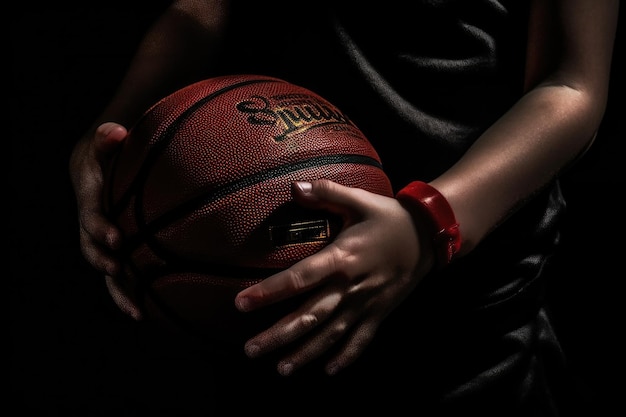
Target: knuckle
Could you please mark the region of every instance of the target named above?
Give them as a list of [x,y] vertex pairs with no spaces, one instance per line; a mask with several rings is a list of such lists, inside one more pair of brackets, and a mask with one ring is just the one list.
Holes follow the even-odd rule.
[[354,256],[348,251],[336,244],[332,244],[328,246],[328,250],[329,255],[326,260],[329,270],[336,271],[337,275],[348,279],[348,275],[347,271],[354,260]]
[[333,325],[329,327],[326,339],[328,345],[333,345],[337,343],[345,334],[348,327],[347,323],[344,321],[336,321]]
[[319,321],[318,317],[314,314],[307,314],[303,315],[299,318],[300,326],[303,330],[308,330],[313,328],[317,326],[320,321]]
[[316,194],[321,195],[321,196],[326,195],[332,191],[336,184],[330,180],[326,179],[319,179],[312,182]]
[[306,281],[304,275],[303,276],[304,271],[297,269],[290,269],[286,272],[288,273],[287,278],[289,282],[291,287],[297,290],[301,290],[307,287]]

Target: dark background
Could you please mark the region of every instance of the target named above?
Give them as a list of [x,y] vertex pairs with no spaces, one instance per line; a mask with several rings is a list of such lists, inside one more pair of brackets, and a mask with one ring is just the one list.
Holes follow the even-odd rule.
[[[68,175],[68,158],[73,145],[113,92],[143,31],[166,1],[155,1],[141,11],[140,2],[87,2],[82,6],[49,6],[19,11],[7,17],[11,24],[9,61],[12,72],[10,101],[12,163],[9,187],[11,207],[9,242],[11,269],[11,358],[10,395],[18,407],[31,409],[51,415],[62,409],[81,415],[91,401],[101,401],[99,385],[111,382],[98,379],[112,365],[106,353],[114,351],[119,359],[132,328],[112,304],[101,277],[89,268],[80,255],[75,203]],[[620,403],[623,371],[617,364],[623,351],[623,295],[625,245],[623,197],[625,181],[623,156],[625,139],[623,100],[624,82],[624,28],[622,23],[618,31],[609,107],[595,144],[583,160],[563,176],[564,193],[569,201],[562,246],[550,270],[552,282],[549,295],[556,325],[571,366],[585,392],[601,407]]]

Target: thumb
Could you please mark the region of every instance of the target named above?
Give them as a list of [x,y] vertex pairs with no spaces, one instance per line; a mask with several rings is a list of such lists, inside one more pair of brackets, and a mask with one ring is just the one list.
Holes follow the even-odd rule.
[[110,122],[106,122],[98,126],[95,133],[95,147],[98,154],[109,154],[113,152],[127,136],[128,132],[126,128],[118,123]]
[[350,206],[354,206],[358,198],[359,189],[348,187],[326,179],[309,181],[297,181],[292,184],[292,194],[295,200],[302,205],[311,208],[328,210],[340,214],[345,214]]

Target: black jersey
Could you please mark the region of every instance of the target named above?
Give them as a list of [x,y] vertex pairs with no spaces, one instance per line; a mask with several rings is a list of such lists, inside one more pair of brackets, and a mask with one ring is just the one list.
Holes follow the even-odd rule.
[[[235,42],[224,50],[226,55],[218,72],[267,74],[307,87],[333,102],[360,127],[377,149],[395,192],[413,180],[430,181],[449,168],[477,138],[523,95],[528,9],[527,1],[451,0],[391,1],[380,4],[341,2],[236,2],[230,33]],[[355,365],[345,373],[365,382],[374,374],[378,381],[408,374],[417,376],[399,392],[397,383],[390,384],[390,390],[404,396],[418,393],[444,401],[484,390],[483,399],[514,391],[523,396],[536,389],[545,394],[546,386],[537,387],[531,357],[540,350],[539,335],[558,351],[558,344],[549,331],[549,322],[542,309],[543,271],[559,240],[558,221],[565,204],[556,180],[507,218],[472,253],[456,261],[444,271],[426,278],[402,305],[398,307],[384,323],[367,354],[379,358],[375,365]],[[522,399],[506,398],[510,405]]]
[[[341,108],[361,129],[375,146],[396,191],[414,180],[430,181],[448,169],[477,138],[523,95],[527,31],[528,1],[445,0],[391,1],[379,5],[359,3],[358,10],[352,2],[238,2],[230,32],[235,43],[227,48],[227,72],[254,72],[277,76],[315,91]],[[535,280],[558,241],[557,220],[565,205],[556,181],[512,215],[473,252],[447,271],[444,278],[437,276],[435,287],[446,295],[449,305],[438,300],[438,308],[464,315],[470,310],[507,301],[535,285]]]

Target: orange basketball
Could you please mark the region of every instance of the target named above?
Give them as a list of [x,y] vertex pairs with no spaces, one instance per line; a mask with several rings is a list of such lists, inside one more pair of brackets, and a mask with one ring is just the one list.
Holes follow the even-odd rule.
[[378,154],[364,135],[342,111],[312,91],[276,78],[254,75],[235,75],[208,79],[188,86],[164,98],[150,108],[130,131],[106,176],[104,202],[106,212],[126,236],[123,252],[124,274],[145,316],[221,340],[240,340],[258,324],[262,314],[236,312],[233,298],[238,291],[318,251],[332,240],[341,227],[341,221],[329,213],[304,209],[291,200],[291,185],[294,181],[326,178],[347,186],[356,187],[387,196],[393,195],[390,183],[382,168]]

